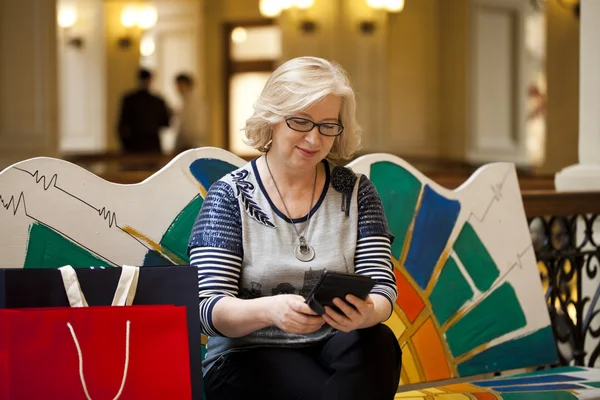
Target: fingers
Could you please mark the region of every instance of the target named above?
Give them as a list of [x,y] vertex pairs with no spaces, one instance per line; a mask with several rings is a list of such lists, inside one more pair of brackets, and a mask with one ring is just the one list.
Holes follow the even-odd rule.
[[301,296],[288,296],[290,297],[280,299],[285,300],[281,305],[283,306],[279,315],[277,325],[283,330],[290,333],[297,333],[301,334],[314,332],[320,328],[325,322],[322,318],[312,311],[308,305],[304,302],[304,298]]
[[364,301],[353,295],[348,295],[346,298],[347,302],[337,298],[332,301],[341,312],[336,312],[332,308],[327,306],[325,307],[326,313],[322,316],[324,321],[335,329],[345,332],[349,332],[358,328],[366,319],[368,312],[369,305],[373,302],[368,298]]
[[323,326],[325,322],[320,316],[312,317],[305,316],[298,320],[290,321],[284,324],[283,330],[290,333],[294,333],[303,334],[315,332]]
[[293,310],[303,314],[311,315],[316,316],[317,314],[312,310],[301,296],[300,295],[298,301],[294,301],[291,305]]

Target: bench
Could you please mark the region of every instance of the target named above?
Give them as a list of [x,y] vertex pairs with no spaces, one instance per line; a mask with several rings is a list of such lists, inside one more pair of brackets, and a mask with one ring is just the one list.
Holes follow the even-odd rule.
[[[507,370],[557,365],[558,356],[529,233],[514,164],[496,163],[484,166],[456,190],[447,190],[429,179],[400,158],[384,154],[364,155],[347,165],[355,171],[368,175],[381,196],[391,230],[395,237],[392,251],[399,294],[392,317],[386,322],[395,332],[403,351],[403,367],[398,399],[526,399],[553,398],[557,399],[600,398],[600,370],[569,367],[556,368],[514,376],[469,381],[469,377]],[[123,185],[107,182],[88,171],[69,162],[51,158],[33,158],[13,165],[0,173],[0,268],[56,268],[67,264],[77,267],[102,266],[188,264],[187,243],[191,229],[209,187],[222,176],[246,162],[221,148],[200,148],[181,153],[154,175],[139,184]],[[406,391],[403,387],[419,383],[425,388]]]

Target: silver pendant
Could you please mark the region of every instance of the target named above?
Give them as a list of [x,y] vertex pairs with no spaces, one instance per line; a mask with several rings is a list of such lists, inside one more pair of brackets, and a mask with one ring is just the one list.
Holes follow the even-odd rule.
[[302,236],[299,238],[300,244],[294,248],[294,253],[297,259],[301,261],[306,262],[311,261],[315,256],[314,250],[311,246],[307,244],[305,238]]

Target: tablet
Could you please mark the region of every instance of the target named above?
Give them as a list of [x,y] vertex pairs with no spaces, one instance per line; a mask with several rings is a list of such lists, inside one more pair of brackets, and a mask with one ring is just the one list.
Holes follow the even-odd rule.
[[336,272],[325,271],[313,289],[307,297],[306,302],[313,311],[319,315],[325,314],[325,306],[329,306],[339,313],[344,314],[333,303],[333,299],[337,297],[345,301],[345,296],[351,294],[364,300],[375,285],[375,280],[368,276],[356,274]]

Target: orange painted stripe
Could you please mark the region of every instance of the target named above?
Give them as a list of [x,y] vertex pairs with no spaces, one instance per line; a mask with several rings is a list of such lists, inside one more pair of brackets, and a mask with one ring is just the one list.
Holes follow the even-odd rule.
[[460,392],[469,393],[476,393],[481,392],[482,388],[468,383],[463,383],[465,384],[455,384],[444,386],[443,385],[443,389],[446,389],[455,392],[462,393]]
[[473,393],[475,397],[479,400],[497,400],[497,397],[494,395],[490,393],[485,393],[481,392],[479,393]]
[[425,305],[416,291],[400,271],[394,269],[394,273],[396,277],[397,286],[398,290],[398,294],[396,302],[405,314],[411,323],[414,322],[417,317],[424,308]]
[[445,351],[443,345],[430,317],[423,324],[415,333],[412,338],[413,344],[424,372],[426,381],[431,381],[445,379],[452,377]]

